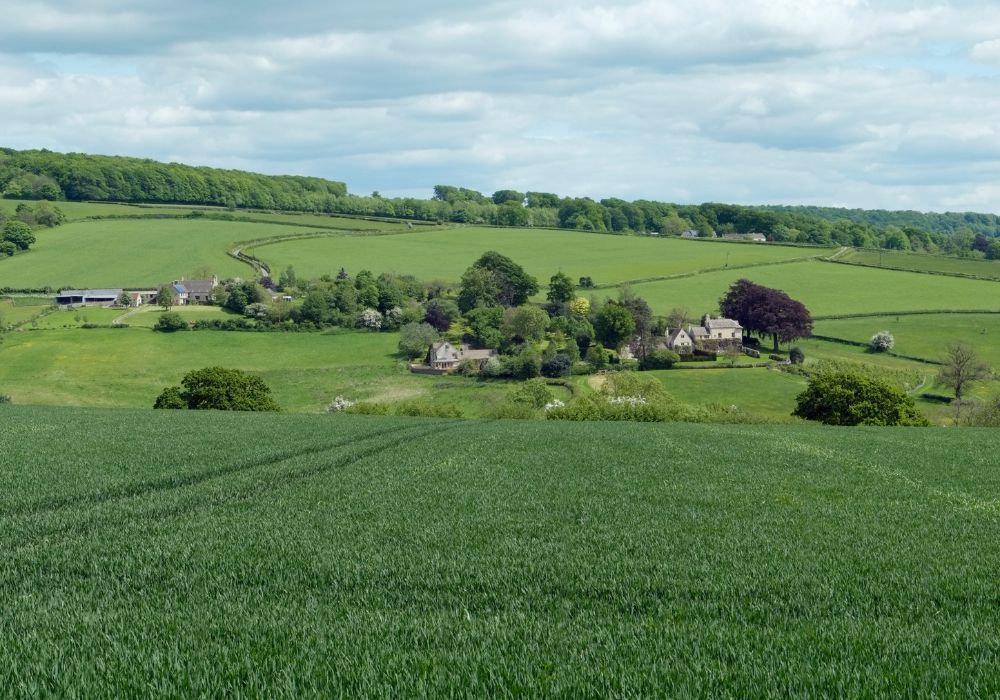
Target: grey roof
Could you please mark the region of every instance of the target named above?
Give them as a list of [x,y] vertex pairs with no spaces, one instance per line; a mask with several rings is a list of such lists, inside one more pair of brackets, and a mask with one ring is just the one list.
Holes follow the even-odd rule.
[[95,289],[73,290],[63,290],[59,292],[58,296],[75,296],[90,297],[119,296],[123,290],[122,288],[116,288],[114,289]]
[[742,328],[742,326],[735,320],[724,318],[709,318],[706,323],[709,326],[717,328]]
[[189,293],[194,294],[210,294],[216,285],[213,280],[185,280],[182,283]]
[[693,326],[688,329],[688,334],[693,337],[705,335],[709,335],[709,333],[705,327],[701,326]]

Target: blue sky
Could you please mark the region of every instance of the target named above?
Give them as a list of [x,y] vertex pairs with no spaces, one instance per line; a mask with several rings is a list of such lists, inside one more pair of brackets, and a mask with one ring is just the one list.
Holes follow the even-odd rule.
[[434,183],[458,184],[489,192],[503,188],[687,202],[777,203],[1000,212],[1000,3],[971,1],[820,0],[492,1],[271,1],[33,0],[6,7],[0,32],[0,145],[127,155],[268,172],[317,175],[346,181],[352,192],[428,196]]

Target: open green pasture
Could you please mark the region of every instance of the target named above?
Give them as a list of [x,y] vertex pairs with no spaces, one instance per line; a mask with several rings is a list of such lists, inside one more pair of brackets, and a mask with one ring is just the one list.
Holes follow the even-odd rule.
[[792,421],[791,413],[796,406],[795,397],[806,388],[806,381],[801,377],[766,368],[753,369],[737,369],[663,370],[652,372],[662,382],[669,393],[682,402],[697,405],[709,404],[734,405],[751,415]]
[[894,352],[936,360],[943,355],[949,343],[960,342],[968,344],[985,360],[1000,370],[1000,314],[923,314],[910,316],[899,315],[817,321],[815,333],[867,343],[874,334],[882,330],[890,330],[896,341]]
[[1000,279],[1000,261],[961,258],[939,255],[934,255],[893,251],[884,251],[865,249],[855,249],[837,258],[842,262],[876,266],[894,269],[922,271],[969,275]]
[[554,273],[562,271],[574,279],[589,275],[597,285],[690,272],[717,267],[774,262],[827,254],[829,250],[758,245],[718,243],[644,237],[591,234],[571,231],[462,227],[411,231],[403,235],[366,238],[333,236],[283,242],[252,248],[247,251],[265,261],[276,271],[292,265],[300,276],[314,277],[335,273],[342,267],[352,272],[362,269],[410,274],[422,279],[459,280],[463,271],[485,251],[496,250],[512,258],[545,284]]
[[17,325],[25,322],[52,306],[53,300],[49,298],[39,297],[0,297],[0,329],[7,326]]
[[206,267],[222,277],[250,275],[251,268],[226,254],[236,242],[257,237],[288,235],[289,228],[285,226],[209,220],[106,220],[78,222],[36,232],[37,242],[29,252],[0,261],[0,287],[26,288],[49,287],[153,287],[184,276],[190,277],[199,267]]
[[995,282],[834,264],[817,261],[801,262],[740,270],[713,272],[685,278],[632,285],[633,291],[645,298],[657,313],[667,313],[672,307],[685,306],[697,315],[717,309],[719,300],[734,281],[744,277],[761,284],[783,290],[806,305],[813,315],[824,315],[886,311],[969,309],[1000,310],[1000,285]]
[[[288,412],[321,412],[339,394],[353,400],[389,402],[411,399],[456,405],[468,416],[482,415],[503,399],[512,385],[506,382],[478,382],[462,377],[436,377],[411,374],[397,355],[398,334],[385,333],[345,332],[333,333],[275,333],[192,331],[164,334],[148,330],[159,313],[146,311],[124,320],[131,327],[118,329],[64,327],[81,325],[74,311],[60,311],[41,320],[43,330],[24,330],[7,335],[0,349],[0,393],[9,394],[18,404],[148,408],[165,385],[177,384],[187,371],[217,364],[258,374],[271,386],[279,404]],[[114,309],[79,310],[97,323],[110,323]],[[189,320],[221,313],[200,311],[212,307],[191,307],[178,310]]]
[[562,697],[993,696],[1000,693],[1000,606],[996,605],[1000,528],[1000,432],[987,430],[829,429],[812,426],[721,426],[482,421],[31,408],[0,406],[0,480],[4,642],[0,647],[0,682],[10,696],[223,696],[238,691],[262,697],[440,697],[557,696]]
[[[187,214],[196,209],[204,209],[200,207],[196,207],[140,205],[132,205],[101,202],[80,202],[58,201],[49,203],[60,209],[65,215],[67,221],[79,221],[95,217],[116,217],[162,215],[167,216],[175,216]],[[5,200],[0,200],[0,211],[12,216],[21,200]],[[37,205],[37,201],[22,201],[29,206]],[[216,211],[227,211],[219,207]]]

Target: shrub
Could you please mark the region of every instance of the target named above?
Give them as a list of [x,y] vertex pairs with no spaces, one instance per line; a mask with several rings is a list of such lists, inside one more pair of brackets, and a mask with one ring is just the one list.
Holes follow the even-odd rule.
[[607,351],[602,347],[598,345],[590,345],[586,354],[586,362],[590,364],[593,369],[601,369],[607,366],[609,361]]
[[486,412],[486,417],[496,419],[532,419],[536,417],[536,409],[529,405],[522,403],[503,402],[491,408]]
[[672,368],[675,363],[680,361],[680,356],[675,352],[668,350],[656,350],[640,360],[639,364],[640,370],[651,370],[668,369]]
[[[798,365],[802,365],[805,359],[805,355],[803,351],[797,346],[790,348],[789,354],[789,358],[792,364]],[[756,356],[759,357],[759,352]]]
[[219,367],[210,367],[190,372],[184,376],[181,383],[182,387],[167,387],[157,399],[154,408],[179,408],[184,407],[195,410],[270,411],[280,411],[279,407],[271,396],[271,390],[260,378],[238,370]]
[[153,331],[170,332],[174,332],[180,330],[188,330],[188,323],[176,312],[164,312],[159,317],[153,327]]
[[351,401],[340,395],[335,397],[334,401],[329,404],[327,410],[332,413],[343,412],[357,404],[355,403],[357,402]]
[[407,401],[392,404],[386,403],[357,403],[344,411],[350,414],[377,415],[386,416],[390,415],[397,416],[456,418],[462,417],[461,409],[453,404],[437,404],[421,401]]
[[797,397],[797,406],[793,415],[831,425],[920,426],[928,425],[928,421],[919,413],[912,398],[900,389],[884,381],[852,371],[825,372],[812,377],[806,390]]
[[398,345],[400,352],[409,358],[414,359],[427,354],[430,345],[438,339],[438,333],[429,323],[407,323],[400,330],[400,337]]
[[12,398],[8,395],[4,394],[0,394],[0,405],[9,404],[13,403]]
[[869,342],[871,350],[874,352],[886,352],[892,349],[895,344],[894,336],[887,330],[883,330],[872,336]]
[[573,362],[567,354],[560,353],[549,359],[542,362],[541,369],[541,374],[546,377],[553,378],[558,378],[567,376],[570,374]]
[[181,387],[177,386],[165,388],[157,398],[153,407],[155,409],[187,409],[188,405],[183,395]]
[[554,399],[554,395],[552,392],[541,379],[533,379],[523,383],[512,390],[508,395],[509,402],[528,405],[537,408],[541,408]]

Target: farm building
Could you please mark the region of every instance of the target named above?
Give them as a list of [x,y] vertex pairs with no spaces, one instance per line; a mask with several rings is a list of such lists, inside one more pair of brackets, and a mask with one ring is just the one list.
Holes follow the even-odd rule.
[[681,355],[688,355],[693,353],[694,347],[694,342],[688,333],[682,329],[676,329],[667,335],[664,344],[666,348]]
[[427,364],[432,369],[446,371],[454,371],[462,361],[473,361],[482,365],[491,358],[499,355],[496,349],[474,349],[467,344],[454,345],[447,341],[442,341],[433,344],[428,351]]
[[218,285],[218,277],[213,277],[212,279],[200,280],[176,280],[171,284],[171,289],[178,304],[182,305],[189,304],[203,304],[210,303],[213,299],[213,291]]
[[106,306],[111,306],[115,304],[122,293],[124,289],[118,288],[116,289],[105,289],[63,290],[59,292],[56,298],[56,303],[61,306],[91,305]]
[[735,320],[723,318],[712,318],[708,313],[703,317],[701,326],[690,326],[686,332],[697,348],[710,349],[723,349],[731,346],[742,347],[742,326]]

